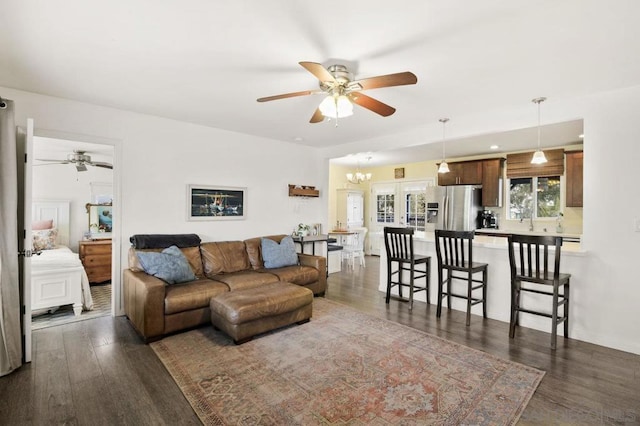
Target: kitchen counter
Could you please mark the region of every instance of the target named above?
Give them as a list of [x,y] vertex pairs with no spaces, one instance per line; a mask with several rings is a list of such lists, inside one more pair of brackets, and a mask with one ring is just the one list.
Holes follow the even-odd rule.
[[500,229],[490,228],[482,228],[475,231],[475,235],[500,236],[505,236],[512,234],[526,235],[545,236],[558,236],[563,237],[563,241],[570,242],[580,242],[581,236],[580,234],[564,233],[551,232],[543,231],[537,231]]
[[[562,253],[571,256],[582,256],[585,252],[581,246],[580,239],[581,235],[577,234],[564,234],[524,231],[514,231],[490,229],[479,229],[475,231],[474,247],[483,247],[487,248],[507,250],[507,236],[511,234],[532,235],[538,235],[563,236],[563,240]],[[419,242],[423,242],[434,243],[435,239],[435,234],[432,230],[425,232],[415,232],[414,241]]]
[[[510,313],[510,270],[507,240],[508,231],[491,229],[495,232],[477,233],[473,242],[473,258],[474,262],[488,263],[487,306],[487,313],[489,318],[509,323]],[[579,284],[585,282],[586,265],[590,262],[590,254],[582,249],[580,242],[563,241],[561,268],[562,272],[572,274],[571,283],[579,283],[571,288],[571,294],[574,306],[580,306],[580,302],[584,297],[584,288]],[[430,289],[431,301],[434,305],[437,300],[438,277],[437,268],[437,259],[435,247],[435,235],[433,231],[416,233],[414,237],[415,254],[431,256],[431,285]],[[522,326],[540,330],[548,333],[550,329],[550,321],[546,318],[539,317],[532,315],[521,315],[520,322]],[[387,269],[386,260],[386,253],[383,247],[380,253],[379,291],[386,292]],[[528,300],[532,309],[544,310],[550,308],[550,300],[537,295],[532,295]],[[478,307],[474,307],[471,328],[480,326],[481,318],[477,317],[483,311]],[[466,301],[454,299],[452,301],[452,309],[466,311]],[[465,288],[463,282],[456,280],[453,287],[458,290]],[[420,291],[414,300],[425,301],[425,293]],[[575,327],[577,323],[570,320],[570,328]],[[397,287],[392,290],[392,294],[397,295]],[[445,310],[442,315],[447,315]],[[509,338],[507,333],[504,338]]]

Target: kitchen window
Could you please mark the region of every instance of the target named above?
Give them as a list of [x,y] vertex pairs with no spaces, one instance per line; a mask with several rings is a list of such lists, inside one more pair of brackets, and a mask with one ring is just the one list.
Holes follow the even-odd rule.
[[508,205],[509,207],[509,219],[516,220],[520,220],[532,217],[535,218],[556,218],[562,210],[561,197],[561,176],[551,176],[549,177],[533,177],[513,178],[509,179]]

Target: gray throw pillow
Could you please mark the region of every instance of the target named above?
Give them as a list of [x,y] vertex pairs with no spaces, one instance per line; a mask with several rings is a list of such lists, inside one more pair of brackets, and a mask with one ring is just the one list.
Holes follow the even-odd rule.
[[298,265],[298,256],[295,249],[294,242],[291,236],[287,236],[282,239],[280,243],[267,238],[261,238],[262,255],[265,268],[277,268],[287,266]]
[[146,273],[154,276],[170,284],[186,282],[196,280],[196,278],[185,256],[177,246],[172,246],[165,249],[161,252],[136,252],[138,258],[143,269]]

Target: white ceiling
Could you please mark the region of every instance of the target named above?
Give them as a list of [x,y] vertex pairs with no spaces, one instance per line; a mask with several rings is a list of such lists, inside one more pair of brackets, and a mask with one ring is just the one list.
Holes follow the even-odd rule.
[[[145,113],[268,138],[319,147],[357,142],[382,135],[392,135],[436,121],[442,116],[455,117],[481,110],[500,109],[529,102],[533,97],[565,98],[640,84],[640,24],[640,0],[404,0],[393,2],[377,0],[325,1],[321,3],[291,0],[163,1],[153,0],[67,1],[3,0],[0,16],[0,86]],[[331,123],[309,124],[309,119],[322,97],[313,95],[258,104],[258,97],[317,88],[317,80],[297,63],[301,61],[345,64],[360,78],[412,70],[419,77],[416,85],[369,90],[365,93],[397,108],[395,115],[384,118],[356,106],[355,116],[340,120],[338,128]]]

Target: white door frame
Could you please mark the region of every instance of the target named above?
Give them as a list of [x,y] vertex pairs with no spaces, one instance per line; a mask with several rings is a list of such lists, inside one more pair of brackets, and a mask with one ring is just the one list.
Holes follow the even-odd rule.
[[114,146],[113,171],[113,210],[112,253],[112,269],[111,273],[112,281],[111,312],[112,316],[124,315],[122,288],[121,260],[122,244],[121,236],[122,232],[121,217],[122,208],[121,183],[122,157],[122,140],[99,137],[45,129],[35,128],[34,132],[34,136],[106,145]]

